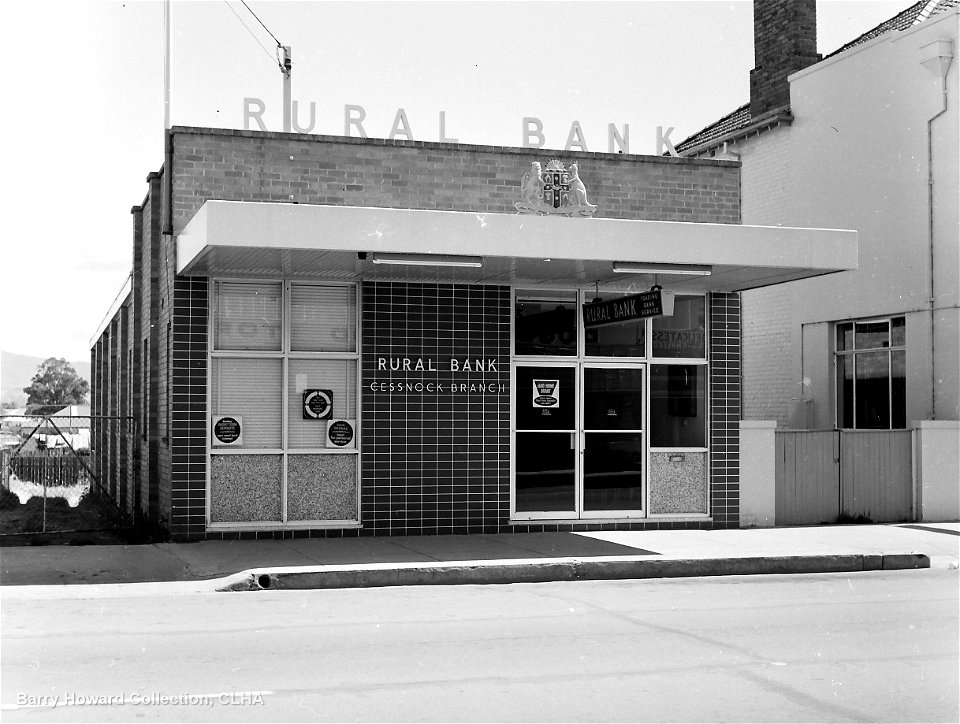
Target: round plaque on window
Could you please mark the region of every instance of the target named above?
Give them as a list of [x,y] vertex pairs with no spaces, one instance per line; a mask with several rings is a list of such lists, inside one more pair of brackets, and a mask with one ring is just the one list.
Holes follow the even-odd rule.
[[345,447],[351,445],[354,440],[354,427],[350,420],[332,420],[328,425],[327,438],[330,445],[336,447]]
[[220,445],[242,445],[242,416],[236,416],[220,415],[214,417],[212,429],[215,444]]

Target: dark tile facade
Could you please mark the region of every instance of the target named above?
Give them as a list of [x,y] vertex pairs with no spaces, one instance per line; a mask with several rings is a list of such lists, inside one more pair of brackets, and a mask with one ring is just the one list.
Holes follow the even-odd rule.
[[710,299],[710,394],[711,416],[710,432],[711,482],[711,513],[717,527],[739,528],[739,435],[741,380],[741,356],[740,297],[736,294],[711,294]]
[[365,283],[362,289],[362,334],[361,365],[363,409],[361,519],[365,529],[384,534],[489,532],[499,530],[509,519],[510,423],[510,328],[512,309],[509,287],[439,284]]

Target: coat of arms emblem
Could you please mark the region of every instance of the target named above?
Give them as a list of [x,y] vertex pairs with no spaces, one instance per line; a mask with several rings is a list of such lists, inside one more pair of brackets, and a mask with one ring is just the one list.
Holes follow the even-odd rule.
[[518,213],[591,217],[597,207],[587,201],[585,186],[579,177],[578,163],[572,163],[568,170],[560,160],[551,160],[543,170],[539,162],[532,162],[530,172],[524,174],[521,183],[521,201],[515,203]]

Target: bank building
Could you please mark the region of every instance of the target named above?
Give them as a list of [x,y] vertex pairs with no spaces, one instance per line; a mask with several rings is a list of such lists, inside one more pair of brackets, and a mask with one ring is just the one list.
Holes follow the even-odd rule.
[[857,267],[857,235],[851,231],[753,226],[740,224],[739,163],[731,161],[199,128],[173,127],[163,169],[148,176],[146,198],[133,209],[133,267],[129,285],[93,343],[94,415],[132,417],[133,435],[108,419],[98,425],[96,471],[125,512],[165,528],[174,539],[409,534],[739,526],[740,291]]
[[145,198],[132,209],[132,270],[128,284],[92,340],[94,470],[102,486],[132,518],[156,524],[176,540],[200,539],[738,527],[740,523],[741,292],[858,268],[856,231],[741,223],[741,162],[731,159],[601,153],[211,128],[172,127],[161,171],[147,175]]

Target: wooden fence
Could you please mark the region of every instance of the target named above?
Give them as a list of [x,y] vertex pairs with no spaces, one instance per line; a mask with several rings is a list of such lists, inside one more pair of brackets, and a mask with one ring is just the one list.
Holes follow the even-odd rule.
[[10,472],[22,480],[49,487],[73,486],[85,480],[88,475],[78,456],[70,455],[36,456],[28,456],[18,455],[9,460]]
[[776,431],[776,457],[775,518],[778,525],[800,525],[837,522],[846,519],[858,519],[876,522],[894,522],[914,520],[911,430],[804,430],[800,431]]

